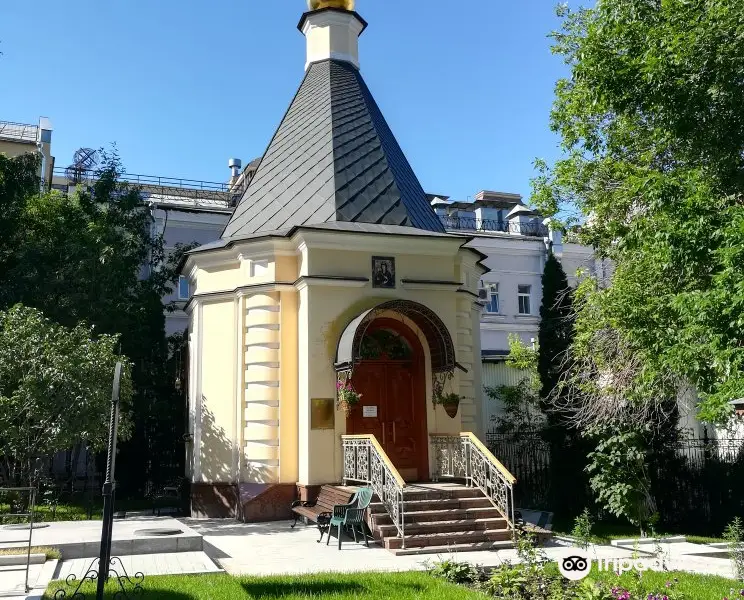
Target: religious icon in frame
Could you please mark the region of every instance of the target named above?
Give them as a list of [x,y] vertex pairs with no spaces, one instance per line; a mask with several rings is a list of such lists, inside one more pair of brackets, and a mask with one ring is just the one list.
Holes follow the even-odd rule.
[[373,288],[379,288],[394,289],[396,286],[395,257],[386,257],[372,256],[372,276]]

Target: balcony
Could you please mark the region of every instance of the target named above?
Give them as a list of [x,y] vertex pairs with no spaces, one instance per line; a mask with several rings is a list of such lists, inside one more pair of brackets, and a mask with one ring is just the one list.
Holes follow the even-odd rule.
[[543,238],[549,235],[548,228],[538,220],[534,220],[529,222],[488,220],[477,219],[470,217],[460,217],[440,215],[440,219],[447,230],[484,233],[504,233],[509,234]]

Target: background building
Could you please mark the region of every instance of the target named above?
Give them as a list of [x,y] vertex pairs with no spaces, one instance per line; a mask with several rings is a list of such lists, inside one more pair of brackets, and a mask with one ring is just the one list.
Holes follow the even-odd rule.
[[41,155],[40,178],[48,189],[50,185],[54,165],[54,158],[51,154],[52,130],[51,122],[45,117],[40,117],[38,124],[34,125],[7,121],[0,121],[0,154],[4,154],[10,157],[14,157],[31,152],[37,152]]
[[[560,260],[572,286],[577,285],[577,273],[581,270],[604,276],[604,262],[595,260],[592,248],[573,243],[564,243],[562,232],[551,228],[549,222],[524,204],[521,195],[482,190],[469,202],[450,202],[446,196],[430,195],[431,204],[449,232],[472,238],[468,245],[486,256],[482,263],[490,270],[479,281],[479,295],[483,308],[480,321],[482,354],[483,386],[490,387],[518,384],[524,374],[505,365],[505,359],[509,352],[509,336],[517,335],[528,345],[537,339],[540,320],[540,308],[542,301],[542,276],[549,248]],[[482,413],[486,427],[500,410],[500,406],[484,393]]]

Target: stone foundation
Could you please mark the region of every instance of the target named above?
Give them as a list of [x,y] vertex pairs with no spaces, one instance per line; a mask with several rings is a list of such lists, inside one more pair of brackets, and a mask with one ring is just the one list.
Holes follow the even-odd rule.
[[238,518],[238,494],[235,484],[227,483],[191,483],[191,516],[197,518]]
[[292,519],[291,505],[297,498],[296,484],[255,484],[245,483],[238,485],[241,511],[238,518],[244,522],[260,522]]

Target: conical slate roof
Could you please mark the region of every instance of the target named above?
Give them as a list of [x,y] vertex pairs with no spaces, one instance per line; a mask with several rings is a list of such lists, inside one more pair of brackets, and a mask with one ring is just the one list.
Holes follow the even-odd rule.
[[335,222],[366,223],[407,226],[434,232],[445,232],[444,227],[432,209],[425,193],[384,118],[358,70],[348,62],[326,60],[311,65],[300,88],[261,161],[259,168],[223,233],[223,239],[234,239],[264,231],[274,231],[298,226]]

